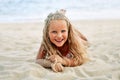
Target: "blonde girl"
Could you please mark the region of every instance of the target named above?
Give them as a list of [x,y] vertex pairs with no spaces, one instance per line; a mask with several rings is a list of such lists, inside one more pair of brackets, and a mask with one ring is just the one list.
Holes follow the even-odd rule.
[[65,15],[65,10],[61,9],[63,10],[58,11],[54,13],[50,13],[47,17],[45,21],[45,25],[43,31],[43,39],[37,56],[36,61],[36,62],[42,66],[47,68],[51,68],[52,70],[56,72],[60,72],[64,70],[64,67],[69,67],[78,66],[86,62],[87,58],[86,53],[86,47],[88,43],[87,38],[77,30],[75,29],[69,20]]

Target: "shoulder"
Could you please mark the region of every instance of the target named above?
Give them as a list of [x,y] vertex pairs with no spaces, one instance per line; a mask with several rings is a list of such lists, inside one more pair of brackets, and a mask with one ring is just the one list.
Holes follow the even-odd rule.
[[45,46],[41,44],[40,48],[39,49],[38,56],[37,54],[37,59],[41,59],[45,57],[46,53],[46,51],[44,47]]

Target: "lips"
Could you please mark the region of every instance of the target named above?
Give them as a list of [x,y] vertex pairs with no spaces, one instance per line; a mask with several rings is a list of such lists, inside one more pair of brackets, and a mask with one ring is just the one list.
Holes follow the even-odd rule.
[[62,40],[54,40],[57,42],[61,42],[65,39],[60,39]]

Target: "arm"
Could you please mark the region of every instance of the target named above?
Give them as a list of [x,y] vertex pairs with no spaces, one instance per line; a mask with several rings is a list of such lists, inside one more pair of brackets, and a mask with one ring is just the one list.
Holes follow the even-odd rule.
[[43,46],[42,44],[37,55],[36,60],[39,59],[43,59],[45,56],[46,54]]
[[63,63],[62,64],[67,67],[72,67],[80,65],[81,64],[78,64],[75,60],[70,58],[64,57],[63,59]]
[[61,63],[58,63],[56,62],[54,57],[51,57],[51,61],[50,59],[46,59],[44,58],[46,54],[44,51],[43,47],[41,47],[38,54],[36,59],[36,63],[37,63],[44,67],[49,68],[53,68],[51,69],[55,72],[59,72],[63,71],[63,67]]
[[61,63],[62,65],[67,67],[71,67],[76,66],[81,64],[77,63],[78,62],[74,60],[74,58],[61,57],[58,55],[53,55],[49,57],[49,60],[52,62],[54,62],[55,58],[57,61],[57,63]]
[[51,63],[52,65],[51,61],[50,61],[46,59],[45,60],[46,53],[43,46],[41,45],[40,49],[39,50],[38,54],[36,58],[36,63],[37,63],[44,67],[51,67]]

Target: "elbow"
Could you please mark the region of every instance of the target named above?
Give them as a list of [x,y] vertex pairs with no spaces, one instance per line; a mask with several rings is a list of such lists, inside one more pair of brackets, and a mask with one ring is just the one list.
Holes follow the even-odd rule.
[[36,58],[35,63],[38,63],[38,60]]
[[37,59],[36,58],[35,63],[39,64],[41,62],[39,61],[41,60]]

